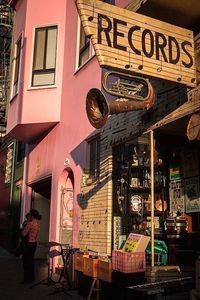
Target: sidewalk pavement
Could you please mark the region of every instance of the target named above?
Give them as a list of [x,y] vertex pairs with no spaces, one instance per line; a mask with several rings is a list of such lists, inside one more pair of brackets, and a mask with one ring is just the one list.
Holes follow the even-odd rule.
[[[23,274],[22,263],[21,259],[16,257],[4,249],[0,247],[0,296],[1,300],[34,300],[38,299],[47,300],[69,300],[67,299],[73,300],[73,299],[77,300],[81,300],[86,299],[78,295],[77,291],[74,290],[67,293],[68,294],[61,292],[54,295],[48,295],[56,290],[53,285],[48,285],[40,284],[34,287],[35,288],[30,288],[30,285],[24,285],[19,283],[23,280]],[[43,261],[36,260],[36,283],[47,277],[47,264]]]
[[[22,263],[21,259],[16,257],[0,247],[0,300],[7,300],[45,300],[83,300],[88,298],[80,296],[76,290],[70,291],[69,290],[67,294],[62,292],[52,295],[48,295],[55,291],[55,287],[53,285],[49,285],[39,284],[33,288],[30,288],[30,285],[24,285],[20,284],[23,278],[23,274]],[[101,294],[101,299],[104,300],[118,300],[124,298],[124,292],[120,288],[120,283],[117,290],[119,294],[114,293],[116,286],[111,288],[109,293],[108,286]],[[43,279],[47,278],[47,265],[46,261],[36,260],[36,283],[40,282]],[[189,300],[189,293],[187,293],[179,296],[176,294],[168,297],[164,296],[158,299],[173,300]],[[88,283],[84,282],[82,293],[83,295],[88,294]],[[93,295],[92,299],[96,299],[95,295]]]

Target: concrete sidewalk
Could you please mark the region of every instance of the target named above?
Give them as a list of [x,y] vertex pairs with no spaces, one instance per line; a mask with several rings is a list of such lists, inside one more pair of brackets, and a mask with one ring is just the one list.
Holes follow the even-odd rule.
[[[72,299],[81,300],[86,299],[78,295],[77,291],[70,291],[68,295],[62,292],[49,296],[49,294],[55,291],[54,285],[48,285],[40,284],[31,289],[30,290],[30,285],[23,285],[19,283],[23,280],[23,272],[21,259],[15,257],[4,249],[0,248],[0,299],[5,300],[34,300],[38,299],[47,300],[45,299],[52,300],[63,300]],[[36,260],[36,283],[43,279],[47,277],[47,264],[43,261]]]
[[[54,295],[48,295],[55,291],[55,287],[51,285],[38,284],[38,285],[31,289],[29,285],[24,285],[20,284],[23,278],[23,274],[22,263],[21,259],[15,257],[4,249],[0,248],[0,299],[3,300],[41,300],[66,300],[70,299],[81,300],[87,299],[88,292],[92,282],[88,282],[89,277],[81,278],[85,281],[82,286],[81,295],[84,295],[85,297],[79,295],[76,290],[70,291],[66,294],[62,292]],[[122,281],[118,281],[115,285],[105,285],[101,292],[101,300],[113,300],[130,299],[128,296],[126,299],[124,292]],[[46,261],[36,260],[36,283],[47,277],[47,265]],[[189,300],[189,292],[180,295],[177,288],[177,294],[169,296],[164,296],[158,299],[169,300]],[[94,292],[92,299],[96,299],[96,296]],[[135,285],[137,283],[134,281]],[[102,286],[103,288],[103,281]]]

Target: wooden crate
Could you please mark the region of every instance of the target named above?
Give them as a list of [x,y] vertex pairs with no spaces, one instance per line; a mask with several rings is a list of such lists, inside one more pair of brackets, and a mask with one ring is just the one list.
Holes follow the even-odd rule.
[[83,273],[88,276],[95,278],[97,278],[98,265],[99,259],[97,258],[84,257],[83,260],[84,260],[83,269]]
[[180,268],[179,266],[171,265],[167,266],[158,266],[150,267],[152,266],[147,266],[145,276],[147,280],[148,283],[152,283],[154,282],[166,280],[173,279],[173,278],[176,279],[181,277],[181,273]]
[[110,262],[105,261],[101,260],[99,260],[98,267],[98,269],[97,278],[104,281],[108,282],[112,282],[112,263]]
[[84,257],[88,257],[90,256],[82,253],[77,252],[75,253],[74,262],[74,269],[77,271],[83,272],[84,268]]

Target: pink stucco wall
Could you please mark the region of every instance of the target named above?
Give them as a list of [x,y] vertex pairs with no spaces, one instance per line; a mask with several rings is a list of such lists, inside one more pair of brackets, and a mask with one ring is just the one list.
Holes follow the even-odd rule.
[[[34,134],[37,136],[47,129],[51,127],[60,121],[61,91],[63,74],[64,44],[65,42],[66,28],[65,24],[66,20],[66,9],[67,1],[59,1],[50,3],[47,1],[30,1],[24,0],[18,2],[16,6],[16,28],[14,32],[14,37],[13,42],[16,43],[22,33],[23,39],[23,45],[21,57],[21,61],[19,83],[19,93],[11,100],[9,110],[7,132],[20,139],[27,140],[28,138],[20,134],[20,130],[29,130],[30,139],[32,139]],[[55,85],[49,88],[31,88],[31,78],[34,36],[34,28],[38,27],[53,25],[51,24],[59,26],[57,49],[58,56],[56,70],[57,68],[57,73]],[[32,124],[32,126],[26,128],[26,124]]]
[[[18,95],[14,98],[12,100],[9,104],[8,110],[7,125],[7,130],[8,134],[19,122],[20,124],[21,116],[21,111],[23,95],[23,88],[24,68],[24,55],[22,55],[21,60],[20,80],[19,91]],[[24,31],[26,19],[27,4],[27,0],[23,0],[25,1],[20,1],[17,6],[17,11],[20,13],[15,14],[15,24],[18,24],[14,27],[13,44],[13,48],[20,36]],[[13,65],[13,60],[12,63]]]
[[[60,179],[65,169],[64,162],[66,157],[70,159],[70,163],[69,167],[72,171],[74,175],[74,217],[73,244],[77,246],[77,241],[79,218],[79,210],[77,199],[80,189],[80,182],[82,174],[82,170],[86,165],[86,142],[84,141],[94,130],[91,126],[86,116],[85,105],[86,96],[89,89],[93,87],[101,88],[101,70],[95,57],[93,57],[81,70],[75,71],[77,40],[77,30],[78,16],[74,1],[70,0],[49,1],[47,0],[43,1],[39,0],[30,1],[20,0],[20,5],[16,7],[17,13],[15,39],[24,29],[25,42],[24,57],[22,63],[22,72],[21,76],[22,88],[18,96],[11,102],[11,106],[9,112],[8,131],[10,130],[20,122],[27,128],[34,131],[34,123],[58,121],[60,122],[48,132],[28,146],[29,152],[26,159],[26,166],[24,172],[24,178],[25,182],[23,199],[30,203],[30,195],[26,186],[38,182],[44,178],[52,175],[51,202],[50,233],[50,240],[58,240],[58,236],[60,200]],[[49,25],[50,24],[58,24],[58,47],[56,87],[47,89],[29,89],[31,69],[31,63],[33,48],[33,32],[35,26]],[[21,25],[22,19],[26,20]],[[25,134],[22,130],[21,135]]]

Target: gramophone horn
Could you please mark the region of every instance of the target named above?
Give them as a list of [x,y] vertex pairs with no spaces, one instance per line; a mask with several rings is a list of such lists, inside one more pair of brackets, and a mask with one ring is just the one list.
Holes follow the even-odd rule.
[[[90,89],[87,95],[86,100],[86,110],[88,118],[92,126],[98,129],[105,125],[109,115],[122,113],[137,110],[147,109],[147,110],[151,108],[153,104],[155,99],[155,95],[153,87],[150,82],[146,79],[117,72],[105,72],[103,79],[103,86],[105,91],[110,94],[119,97],[116,99],[108,102],[102,92],[98,89],[94,88]],[[106,87],[110,84],[108,78],[112,79],[114,76],[114,82],[112,82],[110,87]],[[143,87],[146,91],[146,96],[142,94]]]
[[93,88],[89,90],[88,94],[87,92],[86,103],[86,110],[88,118],[92,126],[98,129],[105,125],[105,124],[110,113],[109,107],[106,99],[102,92],[99,89]]

